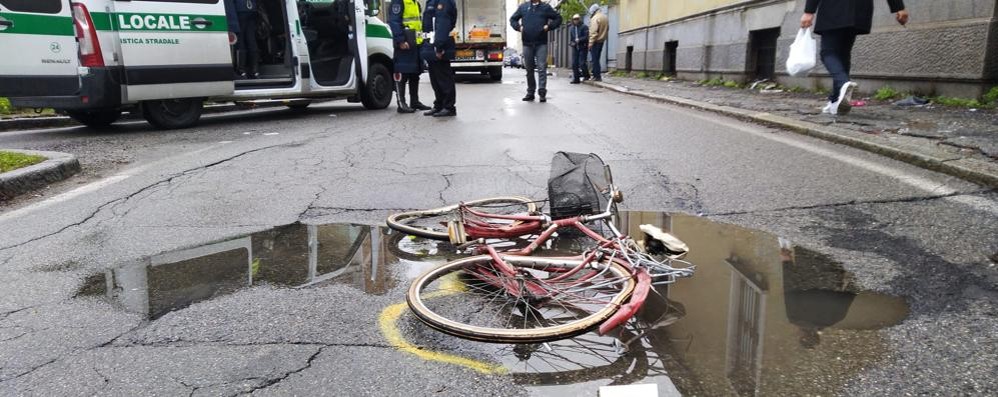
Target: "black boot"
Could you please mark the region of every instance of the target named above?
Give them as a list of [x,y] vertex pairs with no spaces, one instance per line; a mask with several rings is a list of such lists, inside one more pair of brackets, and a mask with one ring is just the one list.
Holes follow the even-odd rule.
[[247,77],[246,68],[246,55],[245,51],[241,50],[236,50],[236,72],[238,77],[244,79]]
[[423,111],[430,110],[432,109],[419,101],[418,83],[410,85],[410,107],[416,111]]
[[405,85],[400,83],[401,82],[395,81],[396,87],[397,112],[403,114],[410,114],[416,111],[406,103],[405,96]]
[[543,89],[538,91],[539,97],[539,102],[543,103],[547,102],[546,95],[547,93],[546,89]]
[[533,93],[528,93],[523,99],[522,97],[522,101],[529,102],[534,101],[535,99],[535,97]]

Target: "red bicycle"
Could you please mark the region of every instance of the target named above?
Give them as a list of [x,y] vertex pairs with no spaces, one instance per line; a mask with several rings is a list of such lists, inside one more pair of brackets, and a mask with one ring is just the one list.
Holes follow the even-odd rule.
[[[554,220],[536,210],[535,201],[517,197],[480,200],[442,208],[396,214],[388,218],[388,225],[395,230],[424,237],[450,241],[461,249],[477,255],[453,261],[428,271],[413,282],[407,294],[408,305],[418,318],[431,327],[445,333],[472,340],[502,343],[537,343],[569,338],[596,329],[604,335],[629,321],[643,305],[653,285],[673,283],[679,278],[692,276],[695,266],[680,259],[686,252],[685,244],[659,230],[641,228],[669,249],[670,255],[656,258],[648,254],[632,239],[621,233],[612,223],[615,204],[622,201],[622,196],[611,183],[601,191],[608,200],[603,213]],[[593,241],[590,248],[579,255],[566,257],[540,257],[531,255],[563,228],[576,229]],[[523,248],[501,252],[493,246],[517,238],[527,238],[530,243]],[[608,233],[602,234],[588,225],[601,224]]]

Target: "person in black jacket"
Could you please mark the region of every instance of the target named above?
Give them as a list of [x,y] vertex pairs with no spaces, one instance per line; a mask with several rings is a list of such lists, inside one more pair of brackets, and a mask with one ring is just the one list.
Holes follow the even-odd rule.
[[259,76],[258,66],[259,64],[259,46],[256,38],[257,34],[259,18],[259,6],[257,0],[236,0],[235,5],[240,29],[237,47],[238,57],[241,61],[237,60],[239,77],[255,79]]
[[[419,111],[432,110],[420,102],[418,90],[423,67],[420,57],[420,48],[424,40],[422,36],[422,13],[420,3],[416,0],[392,0],[388,19],[388,23],[391,29],[394,45],[394,71],[397,77],[396,86],[398,113],[412,113]],[[406,89],[407,85],[409,89],[410,101],[406,102]]]
[[[538,0],[531,0],[520,5],[515,13],[511,16],[510,21],[511,27],[521,33],[523,45],[523,58],[527,72],[527,94],[522,101],[531,101],[535,99],[534,93],[538,92],[541,102],[546,102],[547,62],[547,50],[548,32],[557,28],[562,24],[562,16],[549,5]],[[539,76],[539,82],[535,76],[535,69]]]
[[[814,27],[814,32],[822,36],[820,53],[823,63],[833,78],[833,87],[828,98],[829,102],[822,113],[837,114],[847,114],[851,109],[851,95],[858,85],[850,80],[851,54],[857,35],[869,34],[872,26],[873,12],[873,0],[807,0],[804,14],[801,19],[801,28]],[[907,24],[909,18],[903,0],[887,0],[891,12],[896,14],[896,20],[902,25]],[[819,16],[815,24],[815,13]]]
[[589,80],[589,70],[587,61],[589,53],[588,43],[589,39],[589,28],[583,23],[579,14],[575,14],[572,18],[572,24],[569,28],[569,41],[571,46],[573,77],[572,84],[580,84],[580,79]]
[[435,101],[432,109],[423,114],[426,116],[439,117],[453,117],[457,115],[456,106],[456,88],[453,69],[451,63],[456,54],[456,45],[450,33],[455,29],[457,18],[457,9],[454,0],[428,0],[423,15],[423,31],[429,35],[429,46],[425,42],[421,47],[421,57],[428,62],[431,85],[435,94]]

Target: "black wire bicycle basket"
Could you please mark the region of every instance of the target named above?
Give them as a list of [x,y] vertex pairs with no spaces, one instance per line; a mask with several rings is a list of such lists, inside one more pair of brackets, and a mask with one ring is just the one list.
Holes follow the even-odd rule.
[[608,201],[608,189],[612,182],[604,161],[596,154],[586,154],[566,152],[558,152],[553,157],[550,176],[548,182],[548,192],[550,203],[550,214],[553,219],[562,219],[582,215],[602,213],[607,207]]

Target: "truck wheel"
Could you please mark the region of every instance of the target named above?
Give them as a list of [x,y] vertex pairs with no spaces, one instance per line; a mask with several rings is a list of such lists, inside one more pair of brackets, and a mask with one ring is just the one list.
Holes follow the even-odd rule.
[[119,119],[122,113],[119,109],[104,109],[102,110],[82,110],[66,111],[67,115],[73,119],[93,129],[102,129],[106,128]]
[[497,67],[489,69],[489,74],[490,78],[494,81],[501,81],[503,77],[503,71],[502,67]]
[[154,126],[161,129],[177,129],[190,127],[195,125],[199,120],[203,110],[203,99],[170,99],[164,100],[147,101],[142,103],[142,112],[145,119]]
[[393,95],[393,90],[392,86],[393,82],[392,75],[388,68],[384,65],[380,63],[371,63],[369,70],[369,75],[367,81],[360,94],[361,102],[366,109],[375,110],[385,109],[390,105]]

